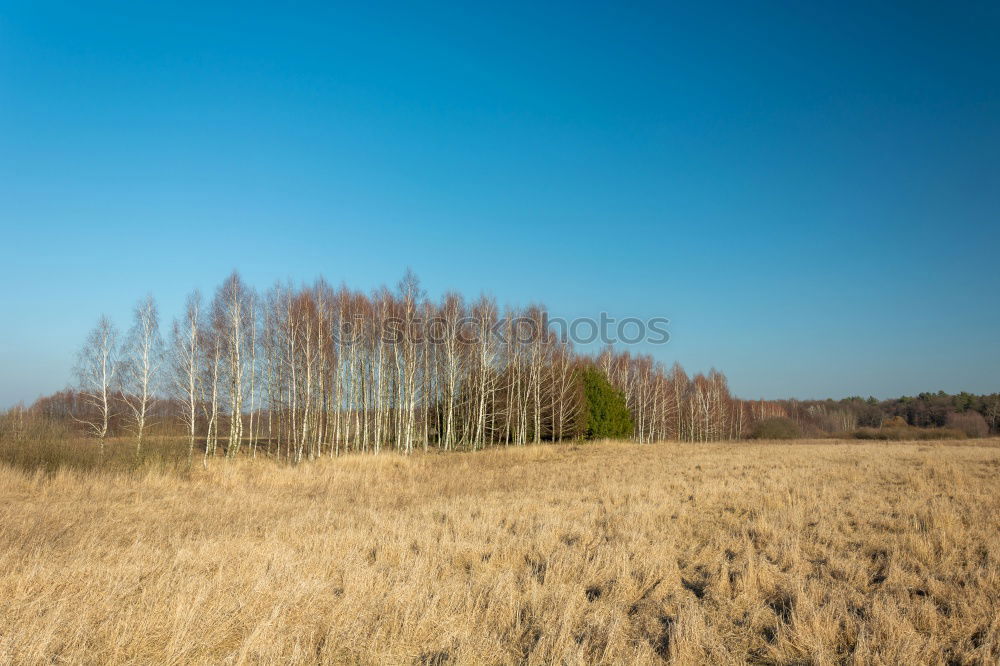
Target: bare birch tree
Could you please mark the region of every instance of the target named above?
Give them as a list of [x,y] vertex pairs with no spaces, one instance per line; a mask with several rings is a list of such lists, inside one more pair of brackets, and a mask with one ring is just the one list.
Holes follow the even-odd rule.
[[81,395],[89,412],[78,417],[74,416],[76,420],[86,425],[90,433],[99,439],[102,453],[112,415],[112,397],[119,370],[118,331],[107,316],[101,316],[97,324],[88,336],[85,343],[78,356],[76,371]]
[[123,351],[122,374],[122,398],[128,408],[131,427],[136,438],[136,454],[140,453],[144,434],[148,426],[148,420],[151,408],[155,399],[157,379],[163,356],[163,342],[160,334],[158,309],[152,296],[149,295],[136,305],[134,312],[134,322],[126,338]]
[[196,290],[187,297],[184,317],[181,321],[175,320],[172,327],[171,364],[175,394],[181,403],[181,418],[188,432],[189,441],[188,462],[192,463],[196,435],[198,407],[202,390],[201,384],[200,359],[201,350],[200,339],[204,335],[201,330],[201,294]]

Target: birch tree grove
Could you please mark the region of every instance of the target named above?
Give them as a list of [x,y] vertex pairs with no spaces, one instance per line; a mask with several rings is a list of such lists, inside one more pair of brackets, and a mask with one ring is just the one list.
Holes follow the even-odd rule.
[[382,288],[367,294],[321,281],[305,286],[278,284],[260,295],[234,272],[219,287],[206,311],[197,291],[188,298],[182,317],[172,323],[167,396],[155,393],[160,346],[155,302],[149,297],[136,309],[136,320],[126,344],[127,370],[120,388],[115,384],[119,371],[115,328],[103,317],[81,353],[78,372],[89,431],[100,439],[106,438],[117,391],[128,408],[138,448],[149,427],[149,408],[157,397],[174,410],[175,430],[158,423],[162,432],[183,430],[190,458],[203,446],[205,463],[222,451],[226,457],[267,455],[295,462],[351,452],[412,451],[416,448],[479,449],[490,446],[516,446],[581,437],[587,424],[580,371],[589,364],[598,367],[622,396],[632,416],[636,441],[729,439],[743,436],[753,422],[775,410],[732,398],[724,376],[716,371],[689,378],[678,365],[668,369],[651,357],[607,348],[594,358],[581,354],[549,329],[544,306],[500,309],[487,295],[467,303],[460,294],[447,293],[438,302],[429,299],[409,270],[394,290]]

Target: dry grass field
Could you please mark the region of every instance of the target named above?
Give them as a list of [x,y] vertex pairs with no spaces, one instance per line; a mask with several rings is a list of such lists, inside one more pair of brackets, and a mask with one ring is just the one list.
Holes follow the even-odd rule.
[[569,663],[996,663],[1000,656],[1000,441],[961,443],[787,443],[558,445],[464,454],[340,458],[291,467],[268,463],[218,462],[189,476],[165,471],[110,475],[66,471],[44,476],[0,466],[0,663],[333,663],[448,664]]

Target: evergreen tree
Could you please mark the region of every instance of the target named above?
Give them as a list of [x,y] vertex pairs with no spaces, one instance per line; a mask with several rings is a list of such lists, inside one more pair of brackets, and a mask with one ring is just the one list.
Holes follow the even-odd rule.
[[633,422],[623,395],[611,385],[605,376],[598,368],[591,366],[582,370],[582,380],[584,391],[586,413],[584,435],[587,439],[622,438],[632,437],[633,431]]

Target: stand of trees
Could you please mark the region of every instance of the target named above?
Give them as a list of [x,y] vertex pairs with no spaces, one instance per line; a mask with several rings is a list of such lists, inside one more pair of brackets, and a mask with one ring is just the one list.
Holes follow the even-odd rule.
[[733,399],[721,372],[689,378],[677,364],[668,370],[650,357],[605,350],[596,359],[581,354],[547,328],[547,314],[541,306],[501,309],[485,295],[469,303],[457,292],[430,301],[411,271],[395,286],[366,294],[320,281],[308,286],[277,285],[261,295],[233,272],[207,302],[197,291],[188,297],[184,313],[173,322],[164,341],[154,300],[149,296],[137,305],[131,330],[124,336],[103,316],[79,355],[78,387],[39,402],[36,408],[54,418],[71,417],[101,442],[114,433],[132,435],[138,448],[149,429],[187,437],[189,456],[273,455],[296,461],[350,451],[479,448],[571,439],[606,431],[592,422],[584,380],[586,373],[600,373],[624,402],[628,419],[617,415],[613,434],[646,442],[665,439],[696,441],[741,438],[756,420],[785,413],[777,404]]

